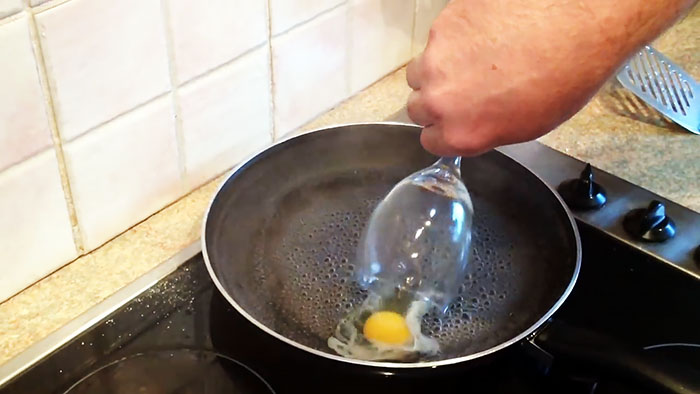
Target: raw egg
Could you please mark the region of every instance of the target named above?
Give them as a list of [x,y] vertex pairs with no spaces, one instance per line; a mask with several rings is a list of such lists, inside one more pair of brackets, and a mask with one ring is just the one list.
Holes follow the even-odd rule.
[[385,309],[381,298],[375,294],[370,293],[363,303],[352,311],[340,321],[333,336],[328,339],[328,346],[341,356],[370,361],[411,361],[423,356],[433,356],[439,352],[439,343],[434,339],[421,333],[421,321],[427,310],[427,303],[422,300],[413,300],[404,313]]
[[379,342],[386,344],[401,345],[407,343],[412,337],[405,319],[401,314],[391,311],[381,311],[373,313],[364,323],[363,332],[364,336],[369,340]]

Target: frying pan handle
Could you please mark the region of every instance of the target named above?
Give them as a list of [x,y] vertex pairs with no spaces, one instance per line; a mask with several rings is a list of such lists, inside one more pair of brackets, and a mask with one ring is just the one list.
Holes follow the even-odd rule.
[[660,392],[682,394],[700,393],[700,374],[697,370],[685,365],[679,365],[668,359],[655,357],[643,351],[625,346],[611,338],[596,332],[571,325],[555,319],[541,330],[533,340],[535,345],[554,355],[555,358],[564,358],[576,363],[583,364],[604,369],[626,379],[631,380]]

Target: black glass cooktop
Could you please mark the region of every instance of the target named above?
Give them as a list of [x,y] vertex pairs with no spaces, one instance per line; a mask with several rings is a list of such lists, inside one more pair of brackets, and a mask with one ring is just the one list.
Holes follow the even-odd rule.
[[[0,389],[4,393],[252,393],[304,393],[308,392],[345,393],[540,393],[648,393],[649,388],[632,386],[593,369],[584,369],[555,358],[548,370],[521,345],[516,345],[481,363],[433,369],[416,373],[363,369],[310,355],[263,333],[237,313],[217,292],[207,274],[201,255],[197,255],[168,276],[114,313],[25,371]],[[700,281],[649,257],[583,224],[579,224],[584,250],[581,275],[573,293],[554,318],[571,324],[601,331],[620,342],[695,368],[700,375],[700,348],[668,344],[700,344],[700,315],[697,304],[700,299]]]

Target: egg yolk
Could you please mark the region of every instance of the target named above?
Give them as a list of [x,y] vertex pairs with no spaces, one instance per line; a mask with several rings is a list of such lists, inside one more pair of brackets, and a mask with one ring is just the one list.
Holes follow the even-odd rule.
[[372,314],[366,321],[363,328],[363,333],[365,338],[387,344],[398,345],[407,343],[411,338],[411,333],[404,317],[396,312],[386,311],[380,311]]

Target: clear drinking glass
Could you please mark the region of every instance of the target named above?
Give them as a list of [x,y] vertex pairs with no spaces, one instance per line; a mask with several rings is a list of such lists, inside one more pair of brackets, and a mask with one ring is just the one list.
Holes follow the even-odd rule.
[[442,158],[432,165],[409,176],[396,185],[375,209],[364,231],[358,252],[357,279],[362,287],[370,290],[387,300],[404,300],[409,301],[420,299],[444,312],[451,300],[457,296],[459,287],[463,281],[470,257],[473,209],[472,201],[460,174],[461,157],[451,158]]

